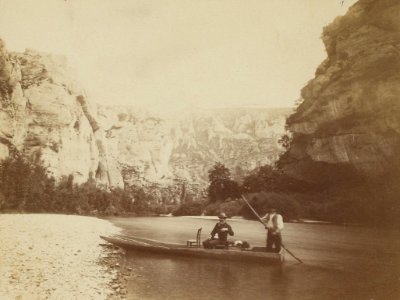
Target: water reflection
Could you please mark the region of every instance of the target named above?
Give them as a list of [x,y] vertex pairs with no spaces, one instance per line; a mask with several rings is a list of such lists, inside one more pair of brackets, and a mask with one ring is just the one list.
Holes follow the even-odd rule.
[[[272,285],[279,285],[281,292],[289,288],[288,281],[284,274],[283,269],[279,266],[274,266],[268,267],[252,264],[237,262],[219,261],[204,259],[179,258],[172,259],[162,255],[156,256],[138,252],[129,252],[127,256],[127,265],[133,269],[135,273],[128,282],[128,290],[130,295],[135,294],[143,299],[255,299],[265,299],[264,296],[273,294],[268,287]],[[285,297],[284,292],[281,297]],[[275,297],[270,299],[279,299]]]
[[[400,242],[397,232],[363,228],[345,228],[338,226],[314,226],[288,223],[285,227],[285,245],[306,263],[299,264],[289,256],[283,266],[266,266],[253,263],[234,262],[180,257],[172,257],[135,252],[129,252],[126,258],[126,265],[134,270],[128,282],[129,299],[270,299],[274,300],[289,299],[303,300],[314,299],[334,300],[339,299],[396,299],[400,299]],[[185,218],[117,218],[112,221],[126,230],[124,233],[169,242],[183,242],[192,237],[200,226],[204,232],[210,232],[216,221]],[[264,245],[265,233],[256,222],[240,220],[231,220],[235,233],[235,237],[242,239],[243,237],[253,245]],[[377,244],[381,245],[380,249],[374,248]]]

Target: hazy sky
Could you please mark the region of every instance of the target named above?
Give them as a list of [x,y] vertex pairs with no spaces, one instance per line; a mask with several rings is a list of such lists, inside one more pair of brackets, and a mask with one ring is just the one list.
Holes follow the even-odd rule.
[[339,15],[343,15],[356,0],[312,0],[104,0],[0,0],[0,36],[5,42],[9,50],[23,51],[26,47],[42,51],[66,55],[71,66],[76,69],[92,100],[102,103],[144,104],[163,109],[174,107],[198,106],[203,107],[262,104],[268,106],[291,106],[299,96],[300,90],[313,76],[316,68],[326,55],[321,39],[322,28]]

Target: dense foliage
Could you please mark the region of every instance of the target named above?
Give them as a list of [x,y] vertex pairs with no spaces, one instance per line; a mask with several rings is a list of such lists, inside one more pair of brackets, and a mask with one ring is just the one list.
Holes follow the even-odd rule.
[[[311,187],[304,183],[293,179],[284,175],[279,171],[267,165],[259,168],[249,175],[244,177],[242,185],[230,178],[230,170],[220,163],[216,163],[213,168],[209,171],[209,184],[208,193],[210,202],[203,213],[210,215],[217,214],[219,211],[223,211],[229,215],[241,215],[247,218],[255,218],[254,214],[248,209],[241,198],[242,194],[250,194],[270,192],[286,192],[290,191],[297,192],[301,191]],[[293,199],[287,196],[274,194],[273,198],[264,196],[255,201],[252,197],[251,199],[256,206],[258,213],[264,213],[268,208],[275,207],[289,219],[295,219],[299,217],[301,209],[299,204],[296,199]]]
[[177,208],[173,213],[174,216],[197,216],[202,214],[204,207],[204,203],[199,201],[198,202],[194,201],[192,201],[184,203]]
[[[269,208],[274,208],[283,215],[285,220],[293,220],[299,218],[301,211],[301,207],[298,201],[293,195],[289,195],[285,193],[278,193],[264,192],[257,193],[252,193],[247,195],[247,198],[251,205],[258,213],[261,217],[266,214]],[[254,214],[246,204],[241,210],[241,215],[249,219],[256,219]]]
[[257,169],[251,174],[244,178],[241,188],[242,192],[259,192],[263,191],[276,192],[307,192],[316,190],[318,187],[311,184],[303,181],[297,180],[284,174],[279,170],[275,169],[269,165],[265,165]]
[[263,166],[244,178],[242,184],[231,179],[230,170],[218,162],[209,172],[208,200],[195,201],[189,199],[176,208],[176,205],[166,205],[166,201],[159,202],[152,193],[147,193],[140,187],[110,190],[96,186],[94,179],[80,185],[74,184],[72,176],[62,178],[57,182],[49,175],[44,167],[30,163],[20,155],[3,160],[0,165],[0,212],[43,212],[96,215],[141,214],[166,214],[171,212],[175,215],[215,215],[222,211],[231,216],[238,215],[253,219],[254,215],[243,202],[241,195],[245,196],[261,216],[269,208],[274,207],[283,215],[285,220],[305,218],[343,223],[369,224],[375,226],[383,226],[400,227],[400,203],[398,199],[400,187],[397,183],[398,176],[391,174],[378,180],[342,181],[334,186],[317,186],[288,177],[278,170],[268,166]]
[[234,190],[219,189],[217,184],[222,182],[224,187],[229,186],[226,182],[231,182],[229,169],[218,162],[210,171],[209,197],[210,201],[203,211],[206,215],[214,215],[221,211],[226,212],[230,215],[241,215],[247,218],[255,219],[254,215],[239,197],[244,194],[259,214],[264,214],[268,208],[274,207],[284,216],[285,220],[308,219],[327,221],[344,224],[368,224],[374,226],[381,226],[400,227],[400,187],[397,183],[398,175],[389,174],[377,180],[368,179],[349,175],[354,173],[348,168],[344,167],[333,169],[332,167],[320,166],[316,169],[310,171],[325,177],[323,183],[317,185],[295,179],[286,175],[279,169],[267,165],[260,167],[244,178],[242,184],[234,183]]
[[208,189],[208,195],[211,202],[214,202],[220,199],[232,198],[236,198],[240,196],[240,191],[239,186],[237,182],[231,179],[231,174],[229,169],[225,167],[222,163],[217,162],[211,170],[209,170],[209,181],[210,183]]
[[239,216],[241,215],[241,211],[244,204],[240,199],[236,198],[236,199],[227,200],[214,202],[213,203],[209,203],[203,211],[204,215],[210,216],[214,216],[218,215],[219,212],[223,212],[228,216]]
[[1,162],[0,167],[0,211],[33,212],[47,212],[73,214],[100,215],[112,215],[128,213],[143,214],[164,212],[162,208],[151,203],[150,195],[146,194],[142,189],[115,189],[109,190],[96,186],[93,179],[81,185],[74,184],[72,176],[62,178],[58,183],[47,172],[45,168],[40,165],[32,164],[19,155],[15,155],[14,157],[8,158]]

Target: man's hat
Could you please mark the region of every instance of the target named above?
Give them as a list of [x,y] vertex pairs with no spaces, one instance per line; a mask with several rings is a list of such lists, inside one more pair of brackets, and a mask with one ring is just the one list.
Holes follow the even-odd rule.
[[222,212],[222,214],[221,212],[218,216],[218,218],[220,218],[226,219],[227,218],[226,214]]

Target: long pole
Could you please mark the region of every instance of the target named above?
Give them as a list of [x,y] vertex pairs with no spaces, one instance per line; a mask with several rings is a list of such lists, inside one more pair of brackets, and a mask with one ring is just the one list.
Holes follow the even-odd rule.
[[[258,221],[262,223],[264,226],[267,230],[266,225],[262,220],[261,218],[255,210],[250,204],[247,200],[242,194],[241,196],[242,198],[255,215],[257,217]],[[282,248],[283,248],[293,257],[298,261],[301,263],[303,263],[303,261],[295,256],[295,255],[282,244],[281,243]]]

